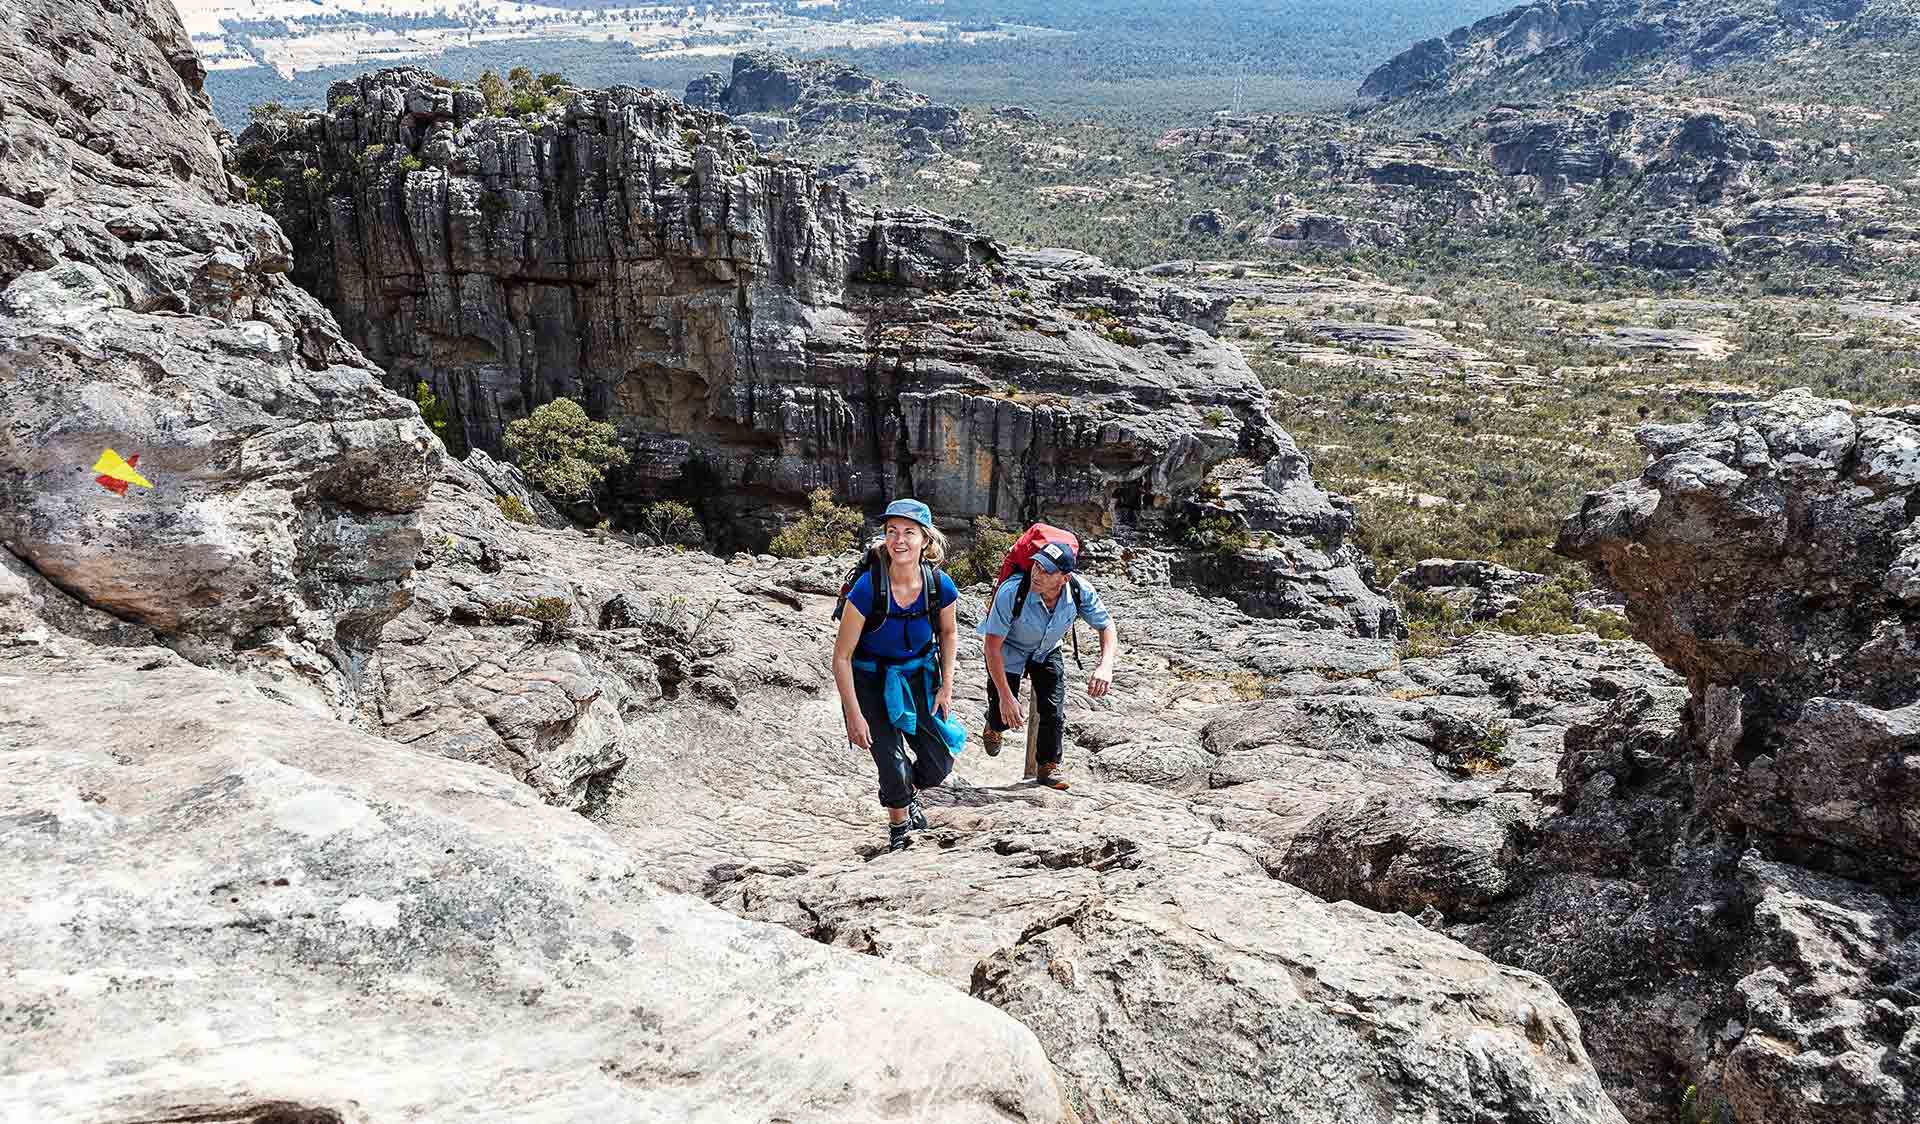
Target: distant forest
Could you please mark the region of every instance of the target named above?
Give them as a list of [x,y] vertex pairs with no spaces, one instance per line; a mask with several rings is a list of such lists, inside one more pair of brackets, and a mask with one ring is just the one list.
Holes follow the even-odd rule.
[[[826,52],[946,102],[971,105],[1017,103],[1049,114],[1157,124],[1217,109],[1278,111],[1334,108],[1344,103],[1371,69],[1412,44],[1513,6],[1513,0],[948,0],[842,0],[838,8],[805,8],[809,18],[863,22],[896,18],[945,21],[961,29],[986,29],[1005,23],[1061,29],[1073,34],[969,45],[958,41]],[[558,71],[582,86],[649,85],[679,93],[687,81],[709,70],[729,70],[729,57],[707,55],[646,59],[629,44],[586,39],[497,43],[412,61],[455,79],[471,80],[486,68]],[[265,67],[212,72],[207,83],[221,121],[236,131],[244,125],[248,106],[271,100],[298,107],[319,106],[328,83],[389,64],[372,61],[302,73],[290,83]]]

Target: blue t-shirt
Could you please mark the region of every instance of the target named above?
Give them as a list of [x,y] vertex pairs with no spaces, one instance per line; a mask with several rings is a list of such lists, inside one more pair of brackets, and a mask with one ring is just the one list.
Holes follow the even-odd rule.
[[[855,651],[856,656],[889,661],[905,660],[918,654],[932,642],[934,635],[934,619],[940,611],[957,600],[958,594],[955,584],[945,572],[936,570],[938,602],[931,613],[925,611],[927,592],[923,589],[912,605],[902,606],[896,598],[884,624],[863,636]],[[859,577],[849,591],[848,601],[870,621],[878,610],[870,572]]]

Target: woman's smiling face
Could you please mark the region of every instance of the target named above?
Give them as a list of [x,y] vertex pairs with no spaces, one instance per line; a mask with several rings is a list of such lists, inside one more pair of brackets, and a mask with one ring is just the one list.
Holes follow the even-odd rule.
[[890,558],[896,561],[914,561],[921,556],[927,541],[927,536],[923,527],[914,520],[893,516],[885,521],[884,531],[886,544]]

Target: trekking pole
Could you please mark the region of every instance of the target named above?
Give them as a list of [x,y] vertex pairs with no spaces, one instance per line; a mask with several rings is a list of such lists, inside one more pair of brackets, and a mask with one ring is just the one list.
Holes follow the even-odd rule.
[[1037,716],[1029,715],[1026,727],[1026,747],[1023,779],[1033,779],[1037,777],[1037,752],[1038,744],[1037,725]]

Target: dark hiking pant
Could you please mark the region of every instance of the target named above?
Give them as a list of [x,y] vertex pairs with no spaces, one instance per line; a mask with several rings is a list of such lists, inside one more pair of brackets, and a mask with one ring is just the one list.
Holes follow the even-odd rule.
[[[871,753],[878,771],[880,804],[890,809],[906,808],[917,789],[937,788],[950,774],[954,761],[930,713],[932,700],[928,692],[939,675],[910,675],[908,692],[915,705],[916,732],[906,736],[891,723],[884,695],[885,674],[854,671],[855,695],[872,736]],[[914,753],[910,759],[906,750],[910,741]]]
[[[1030,660],[1019,676],[1008,674],[1008,684],[1018,699],[1022,677],[1031,679],[1033,686],[1033,703],[1028,721],[1038,720],[1036,763],[1042,765],[1060,765],[1063,754],[1064,726],[1065,671],[1061,647],[1057,645],[1043,661]],[[998,690],[989,682],[986,724],[992,731],[1003,732],[1009,728],[1001,714]]]

